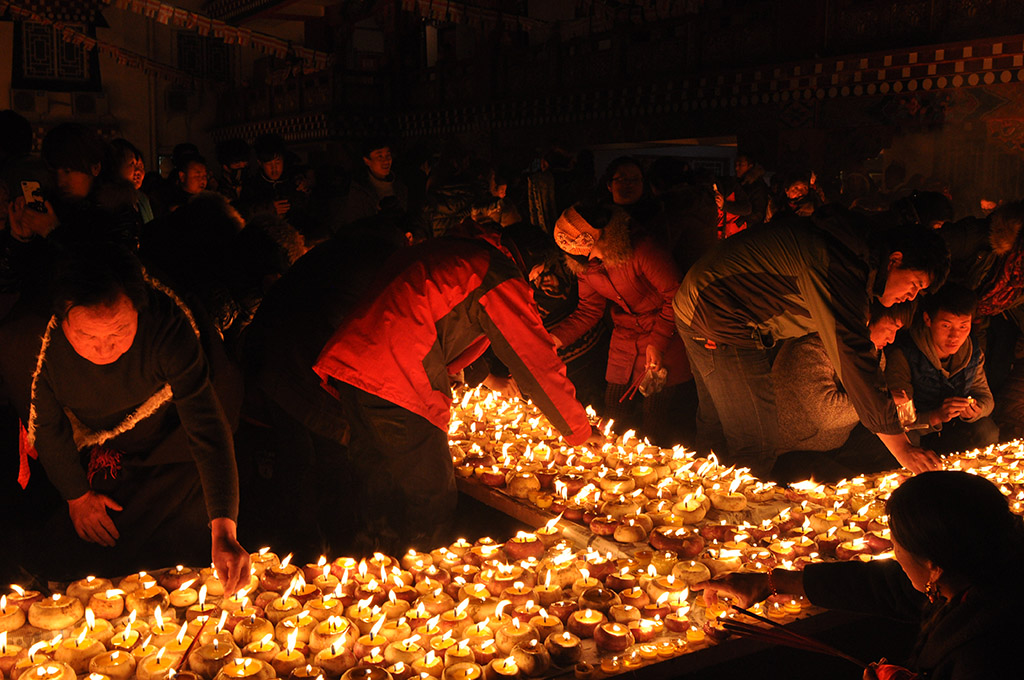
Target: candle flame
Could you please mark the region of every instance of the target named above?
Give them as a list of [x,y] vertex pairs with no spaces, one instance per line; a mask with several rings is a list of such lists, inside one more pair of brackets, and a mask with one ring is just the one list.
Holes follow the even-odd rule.
[[385,622],[386,618],[382,616],[378,619],[376,623],[371,627],[370,634],[371,639],[376,638]]
[[199,590],[198,599],[199,606],[201,610],[205,608],[205,603],[208,590],[206,584],[203,584]]
[[182,626],[179,630],[177,634],[175,639],[179,646],[184,644],[184,638],[187,632],[187,626]]
[[297,640],[298,632],[297,627],[287,634],[286,639],[287,647],[286,647],[288,655],[290,655],[294,652]]
[[16,594],[20,596],[24,596],[26,591],[23,588],[16,584],[11,584],[10,587]]
[[76,647],[80,646],[84,643],[88,630],[87,628],[83,628],[81,632],[74,642]]
[[215,628],[215,633],[221,633],[226,625],[228,615],[228,611],[222,611],[222,613],[217,624]]

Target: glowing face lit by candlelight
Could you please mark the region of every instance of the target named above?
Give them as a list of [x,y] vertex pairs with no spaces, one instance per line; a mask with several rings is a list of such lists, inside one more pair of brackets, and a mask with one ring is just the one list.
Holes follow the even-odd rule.
[[129,350],[133,343],[138,327],[138,314],[134,306],[127,296],[122,293],[111,305],[79,306],[72,307],[68,312],[62,324],[64,335],[73,348],[80,356],[97,365],[107,365],[113,363]]
[[922,592],[926,591],[929,581],[937,579],[941,576],[941,569],[933,566],[929,560],[922,559],[909,552],[894,540],[893,545],[895,558],[902,568],[916,590]]
[[879,298],[879,302],[884,306],[888,307],[895,304],[914,300],[918,293],[923,292],[931,285],[931,278],[927,272],[905,268],[902,267],[903,254],[897,251],[891,254],[889,259],[884,291]]

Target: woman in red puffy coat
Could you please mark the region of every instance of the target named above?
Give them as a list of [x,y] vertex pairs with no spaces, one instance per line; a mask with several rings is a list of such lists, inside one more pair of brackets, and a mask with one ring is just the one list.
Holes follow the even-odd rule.
[[[679,442],[667,441],[665,429],[673,419],[670,412],[675,386],[692,378],[682,342],[674,328],[672,299],[681,281],[680,272],[669,254],[652,237],[630,229],[630,217],[620,209],[596,205],[577,204],[564,212],[555,225],[554,236],[559,247],[567,253],[567,263],[579,278],[579,305],[573,313],[550,331],[560,346],[572,343],[600,320],[610,301],[613,327],[606,373],[605,416],[628,424],[635,402],[642,401],[642,420],[638,431],[660,444],[669,445]],[[645,374],[658,375],[663,368],[667,371],[665,386],[659,391],[645,395],[630,388],[643,381]]]

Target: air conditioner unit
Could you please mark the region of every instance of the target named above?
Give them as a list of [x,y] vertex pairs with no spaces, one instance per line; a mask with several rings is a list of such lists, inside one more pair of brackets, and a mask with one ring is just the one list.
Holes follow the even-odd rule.
[[17,112],[23,114],[35,114],[44,115],[49,113],[49,97],[47,92],[34,90],[11,90],[11,96],[12,108]]
[[109,104],[105,93],[98,93],[78,92],[72,94],[72,108],[73,114],[77,117],[92,117],[105,115],[109,113]]

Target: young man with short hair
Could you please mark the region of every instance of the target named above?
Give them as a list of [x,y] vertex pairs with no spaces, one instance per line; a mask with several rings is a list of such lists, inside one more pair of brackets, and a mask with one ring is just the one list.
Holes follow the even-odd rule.
[[364,218],[372,217],[384,211],[406,211],[408,204],[408,189],[395,175],[392,170],[393,162],[392,148],[390,142],[382,138],[372,138],[362,145],[362,160],[365,172],[361,176],[357,173],[353,181],[347,198],[343,223],[350,224]]
[[994,400],[984,372],[984,352],[970,337],[974,314],[977,306],[977,294],[958,284],[948,284],[926,300],[920,317],[909,333],[901,333],[896,342],[887,352],[886,381],[891,392],[896,395],[903,393],[914,402],[919,429],[910,431],[911,439],[942,454],[993,444],[998,441],[998,428],[990,416],[994,406]]

